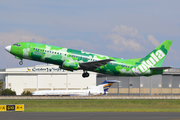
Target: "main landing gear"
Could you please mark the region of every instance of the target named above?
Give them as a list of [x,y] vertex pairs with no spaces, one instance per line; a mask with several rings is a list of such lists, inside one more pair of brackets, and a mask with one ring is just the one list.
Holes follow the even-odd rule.
[[19,63],[21,66],[23,64],[23,60],[22,59]]
[[84,70],[84,73],[82,75],[83,78],[89,77],[89,73],[88,72]]

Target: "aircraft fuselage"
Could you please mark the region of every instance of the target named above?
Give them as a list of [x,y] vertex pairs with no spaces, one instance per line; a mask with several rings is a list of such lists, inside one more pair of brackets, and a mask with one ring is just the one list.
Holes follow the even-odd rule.
[[[63,69],[72,71],[81,69],[85,71],[91,71],[106,74],[120,76],[148,76],[158,74],[162,74],[164,70],[151,70],[150,67],[157,66],[158,64],[162,64],[163,61],[166,55],[169,48],[165,51],[162,49],[157,48],[150,53],[150,54],[143,58],[135,59],[121,59],[92,53],[76,50],[60,47],[37,43],[27,42],[20,42],[6,47],[6,50],[12,54],[17,58],[22,60],[23,59],[27,59],[36,61],[58,65]],[[107,64],[102,63],[102,65],[99,65],[101,60],[105,60],[107,59],[111,59],[111,61],[107,62]],[[88,66],[86,67],[85,67],[81,65],[83,63],[88,63],[84,65]]]

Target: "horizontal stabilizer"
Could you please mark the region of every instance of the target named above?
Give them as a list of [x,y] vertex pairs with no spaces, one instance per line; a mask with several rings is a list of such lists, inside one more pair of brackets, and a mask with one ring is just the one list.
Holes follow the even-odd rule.
[[113,80],[106,80],[108,84],[109,83],[116,83],[121,81]]
[[112,83],[117,83],[121,81],[115,80],[105,80],[104,82],[99,85],[106,84],[112,84],[110,83],[114,84]]
[[171,67],[151,67],[150,70],[163,70],[173,68]]

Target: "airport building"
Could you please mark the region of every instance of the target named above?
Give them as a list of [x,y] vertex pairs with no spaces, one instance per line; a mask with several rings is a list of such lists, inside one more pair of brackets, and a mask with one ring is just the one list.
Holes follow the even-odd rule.
[[90,75],[88,78],[83,78],[82,75],[83,71],[77,71],[73,72],[67,71],[61,69],[56,65],[40,65],[42,66],[27,67],[17,68],[13,68],[1,69],[0,72],[0,81],[3,81],[4,86],[3,89],[9,88],[16,92],[17,95],[22,95],[20,94],[24,91],[31,91],[31,92],[39,90],[81,90],[87,89],[87,86],[96,86],[96,73],[90,72],[89,71]]
[[39,90],[83,90],[87,89],[87,86],[94,86],[98,85],[104,81],[105,80],[117,80],[121,82],[119,83],[114,83],[109,90],[109,94],[107,95],[175,95],[180,94],[180,69],[170,69],[166,71],[161,75],[156,75],[148,77],[140,76],[142,77],[130,77],[114,76],[110,76],[102,74],[98,74],[93,72],[89,72],[90,76],[87,78],[83,78],[82,75],[83,71],[82,70],[73,72],[67,71],[61,69],[56,65],[41,65],[39,66],[30,67],[12,68],[0,69],[0,81],[3,81],[4,87],[3,85],[3,89],[9,88],[15,91],[17,95],[22,95],[20,94],[24,91],[31,91],[31,92]]
[[98,74],[97,77],[97,84],[101,83],[104,79],[113,79],[121,81],[119,85],[118,83],[112,85],[108,92],[109,92],[109,95],[180,95],[180,69],[177,69],[174,68],[167,70],[161,75],[155,75],[147,77],[143,76],[139,77],[129,77],[115,76],[111,76]]

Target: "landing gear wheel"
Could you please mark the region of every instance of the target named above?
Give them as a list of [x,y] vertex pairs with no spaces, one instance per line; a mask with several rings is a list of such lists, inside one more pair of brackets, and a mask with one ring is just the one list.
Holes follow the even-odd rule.
[[23,63],[22,59],[19,63],[21,66]]
[[89,73],[88,72],[84,72],[82,75],[83,78],[89,77]]

